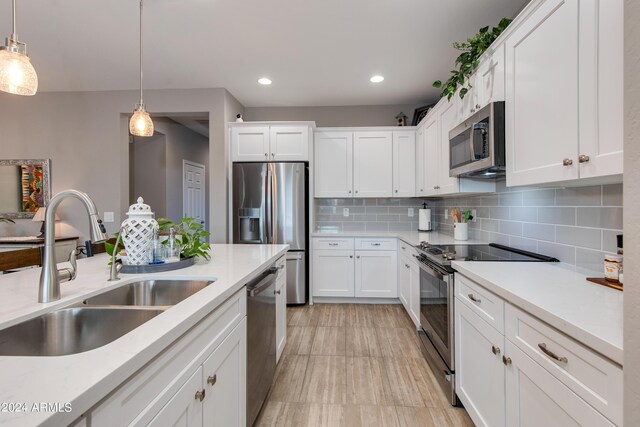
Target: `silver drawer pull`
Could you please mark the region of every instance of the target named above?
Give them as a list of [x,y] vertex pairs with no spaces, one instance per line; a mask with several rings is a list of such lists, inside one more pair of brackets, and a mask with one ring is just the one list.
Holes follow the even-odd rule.
[[217,380],[217,375],[212,375],[214,376],[209,376],[207,379],[207,383],[212,386],[216,384]]
[[371,243],[372,246],[381,246],[381,243]]
[[502,359],[504,365],[507,366],[511,365],[512,361],[510,357],[503,356]]
[[538,346],[543,353],[552,359],[562,363],[568,363],[568,361],[567,357],[560,357],[551,351],[547,349],[547,347],[546,343],[539,343]]
[[499,355],[501,351],[500,348],[493,345],[492,346],[492,353],[495,355]]
[[197,391],[195,395],[195,399],[200,401],[201,402],[205,399],[206,393],[206,392],[204,389],[200,391]]
[[473,294],[468,294],[468,298],[472,301],[476,303],[481,303],[481,300],[476,298]]
[[338,243],[332,243],[334,242],[330,243],[329,242],[329,246],[338,246]]

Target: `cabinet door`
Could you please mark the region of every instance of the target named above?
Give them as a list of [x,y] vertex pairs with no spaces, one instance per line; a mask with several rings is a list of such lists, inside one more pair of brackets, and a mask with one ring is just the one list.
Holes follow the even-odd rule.
[[393,132],[393,197],[415,197],[415,181],[416,135],[415,131],[403,131],[401,132]]
[[506,422],[509,427],[532,426],[615,426],[613,424],[534,361],[507,339],[505,353],[511,362],[506,368]]
[[427,126],[421,126],[416,133],[416,142],[415,165],[416,184],[415,189],[416,196],[424,196],[426,187],[425,178],[426,166],[425,159],[426,161],[425,151],[426,153],[425,128]]
[[246,325],[246,316],[241,322],[202,365],[202,380],[206,394],[203,403],[203,420],[205,426],[218,425],[222,426],[237,427],[246,426]]
[[409,299],[409,305],[410,307],[409,314],[417,328],[420,324],[420,303],[421,305],[420,296],[420,268],[415,261],[411,260],[409,263],[410,269]]
[[477,105],[475,106],[477,110],[487,105],[492,102],[500,101],[504,101],[505,92],[504,91],[505,82],[504,77],[504,70],[505,66],[504,59],[504,45],[502,44],[494,48],[493,53],[479,66],[475,83]]
[[440,164],[439,153],[438,116],[437,112],[429,119],[425,125],[424,160],[425,168],[423,172],[424,174],[424,189],[423,196],[438,195],[439,171]]
[[341,297],[355,297],[354,280],[354,252],[350,250],[315,250],[313,257],[314,262],[313,267],[313,282],[314,296]]
[[148,425],[151,427],[192,427],[203,426],[203,404],[196,396],[196,392],[203,392],[202,382],[203,368],[199,367],[197,371],[193,374],[179,390]]
[[461,301],[455,298],[455,353],[456,375],[456,392],[476,426],[500,427],[505,425],[505,367],[501,359],[504,353],[504,336],[474,313]]
[[354,135],[354,165],[353,169],[354,183],[354,196],[363,198],[380,197],[392,197],[393,175],[393,153],[392,132],[356,132]]
[[397,298],[398,294],[397,289],[397,251],[356,251],[355,276],[355,297],[372,297]]
[[[582,81],[580,86],[589,94],[581,99],[580,142],[579,155],[588,156],[589,161],[579,162],[580,178],[623,174],[623,62],[623,27],[623,0],[591,0],[581,3],[581,30],[594,32],[595,47],[592,42],[583,44],[580,51],[582,65],[580,69]],[[582,7],[583,3],[590,7]]]
[[457,112],[454,103],[446,103],[438,112],[439,131],[438,148],[438,178],[437,189],[439,195],[458,193],[458,178],[449,176],[450,158],[449,145],[449,131],[459,124]]
[[279,361],[286,344],[287,332],[287,316],[286,312],[287,308],[286,279],[287,275],[286,268],[286,263],[283,263],[283,269],[277,274],[279,275],[276,283],[276,364]]
[[[526,185],[577,179],[579,166],[577,161],[579,130],[584,123],[579,122],[578,112],[580,103],[590,101],[579,99],[579,78],[581,73],[579,59],[579,0],[548,0],[523,21],[509,36],[505,42],[506,84],[506,108],[505,115],[507,179],[507,186]],[[565,158],[574,164],[562,165]]]
[[398,296],[406,311],[410,314],[410,281],[411,279],[409,262],[405,256],[399,256],[398,271],[398,281],[397,285],[398,291]]
[[306,126],[271,126],[270,131],[270,159],[277,161],[309,161],[309,128]]
[[353,177],[353,133],[349,132],[316,132],[314,139],[314,175],[315,197],[338,198],[353,197],[352,191]]
[[241,162],[264,161],[269,160],[269,126],[239,126],[231,128],[231,158],[233,162]]

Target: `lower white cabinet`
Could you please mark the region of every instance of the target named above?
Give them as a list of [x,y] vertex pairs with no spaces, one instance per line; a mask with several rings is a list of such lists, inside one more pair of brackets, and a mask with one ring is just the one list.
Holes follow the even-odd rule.
[[[456,280],[475,293],[480,289],[483,301],[488,297],[505,306],[503,311],[495,310],[496,316],[488,317],[471,300],[462,298],[463,294],[457,292],[455,300],[455,340],[456,392],[475,424],[479,426],[610,426],[622,424],[622,368],[581,344],[507,302],[463,276],[456,274]],[[500,322],[488,322],[496,317],[501,317]],[[495,327],[504,324],[504,333]]]
[[285,347],[287,335],[287,315],[286,311],[287,307],[286,280],[287,275],[286,268],[286,261],[284,257],[277,261],[277,266],[279,270],[276,285],[276,363],[278,363]]
[[151,427],[162,427],[185,426],[194,427],[203,426],[203,406],[197,397],[194,398],[195,393],[201,392],[202,378],[203,367],[199,367],[198,369],[160,411],[148,425]]
[[398,282],[397,286],[398,292],[398,296],[405,309],[417,328],[420,324],[420,274],[418,264],[407,255],[401,253],[399,257],[398,272]]
[[356,287],[355,292],[355,297],[372,297],[397,298],[397,251],[391,251],[361,250],[355,252],[356,256],[355,269],[355,283]]
[[355,269],[354,251],[352,249],[348,250],[328,250],[315,250],[313,256],[313,295],[319,297],[355,297],[355,279],[354,275]]

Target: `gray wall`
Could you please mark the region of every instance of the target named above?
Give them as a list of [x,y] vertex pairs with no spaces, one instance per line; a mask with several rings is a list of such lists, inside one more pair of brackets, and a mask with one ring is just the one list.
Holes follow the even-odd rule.
[[145,203],[151,207],[157,217],[165,217],[167,201],[166,181],[167,153],[167,136],[157,132],[151,137],[134,137],[130,147],[130,187],[130,193],[129,204],[136,203],[138,197],[143,197]]
[[[75,188],[88,192],[94,199],[100,212],[115,211],[115,223],[107,224],[108,232],[113,233],[123,219],[129,202],[128,119],[139,95],[136,91],[110,91],[106,92],[42,92],[33,97],[18,97],[4,93],[0,94],[0,142],[2,158],[52,158],[52,193],[69,188]],[[227,157],[226,122],[240,108],[225,89],[190,89],[186,90],[145,90],[145,101],[149,110],[156,114],[205,112],[209,115],[210,131],[210,222],[213,242],[227,242],[227,211],[226,162]],[[68,224],[66,232],[86,236],[88,224],[82,205],[78,201],[70,200],[61,205],[59,211],[61,219]],[[32,225],[22,224],[16,227],[0,226],[0,235],[24,233]]]
[[315,121],[318,127],[371,126],[396,126],[395,116],[402,111],[408,118],[408,123],[410,126],[414,109],[430,103],[420,105],[391,105],[369,106],[338,106],[316,107],[246,107],[244,117],[245,121]]
[[625,90],[625,151],[624,178],[625,188],[624,192],[625,204],[624,226],[625,232],[625,264],[624,319],[624,423],[629,426],[637,424],[640,419],[640,370],[636,368],[640,357],[640,262],[640,243],[640,225],[636,216],[640,208],[640,193],[637,188],[640,180],[640,28],[637,24],[640,20],[640,3],[636,0],[625,0],[625,74],[624,78]]
[[499,186],[499,193],[480,196],[447,198],[439,200],[435,203],[434,220],[438,225],[438,230],[453,235],[453,221],[450,215],[445,221],[444,210],[454,208],[477,209],[477,222],[471,222],[469,226],[470,237],[511,246],[556,257],[564,262],[584,268],[601,272],[603,268],[604,253],[616,253],[616,234],[622,234],[622,184],[569,188],[547,189],[532,189],[506,188],[503,181]]

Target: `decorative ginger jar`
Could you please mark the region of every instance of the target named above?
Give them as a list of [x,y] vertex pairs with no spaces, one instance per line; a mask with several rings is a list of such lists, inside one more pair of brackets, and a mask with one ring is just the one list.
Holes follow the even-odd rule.
[[143,198],[139,197],[136,204],[131,205],[127,214],[128,218],[122,222],[122,238],[127,255],[127,264],[134,265],[142,265],[147,264],[147,252],[153,238],[154,230],[158,229],[158,224],[149,205],[143,203]]

